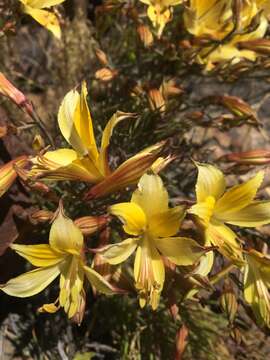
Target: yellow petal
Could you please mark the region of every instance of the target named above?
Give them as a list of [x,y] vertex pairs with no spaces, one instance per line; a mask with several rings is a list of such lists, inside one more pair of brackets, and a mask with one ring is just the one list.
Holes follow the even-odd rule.
[[205,200],[204,202],[200,202],[192,206],[188,211],[191,214],[193,214],[197,216],[202,220],[205,227],[207,227],[211,218],[212,217],[215,205],[215,198],[211,196],[208,196]]
[[138,205],[142,208],[146,215],[148,219],[157,214],[163,213],[168,210],[168,194],[166,188],[165,188],[161,179],[158,175],[154,174],[144,174],[139,181],[137,190],[135,190],[132,196],[131,202]]
[[152,216],[149,220],[149,226],[148,230],[154,238],[155,237],[169,237],[175,235],[178,231],[181,223],[185,215],[184,207],[178,206],[174,208],[173,208],[161,213],[158,213]]
[[82,142],[88,151],[88,155],[98,167],[98,152],[95,139],[92,120],[90,112],[88,105],[87,98],[88,94],[86,84],[85,80],[82,84],[81,92],[80,96],[79,101],[76,106],[74,116],[74,125],[77,132]]
[[236,241],[237,236],[232,230],[225,225],[221,223],[216,222],[214,223],[210,223],[208,227],[205,232],[206,241],[211,243],[212,245],[217,246],[220,253],[226,257],[230,259],[238,265],[243,265],[243,257],[241,248],[240,244]]
[[91,284],[93,286],[99,291],[107,295],[111,295],[115,293],[115,291],[114,287],[107,282],[103,277],[94,270],[91,268],[87,266],[84,266],[83,268],[85,272],[85,274],[88,280]]
[[66,0],[24,0],[24,4],[25,3],[30,6],[34,8],[40,9],[45,8],[49,8],[49,7],[57,5],[62,3]]
[[240,210],[235,212],[232,212],[226,221],[226,222],[230,224],[235,225],[246,227],[255,227],[265,225],[270,223],[270,201],[255,201],[251,203],[251,204]]
[[50,245],[53,250],[62,254],[68,253],[73,254],[80,254],[83,246],[83,236],[80,230],[73,222],[73,221],[65,216],[61,207],[60,206],[57,216],[53,222],[51,228],[50,232],[49,241]]
[[255,196],[263,180],[264,176],[264,172],[260,171],[251,179],[243,184],[237,185],[228,190],[217,202],[214,210],[214,214],[216,218],[222,221],[227,222],[230,218],[231,214],[242,209],[251,203]]
[[192,265],[197,262],[200,258],[205,252],[206,250],[193,240],[189,238],[177,237],[171,237],[167,238],[155,239],[155,243],[158,249],[162,255],[166,257],[175,264],[185,266]]
[[138,239],[136,238],[130,238],[118,243],[106,246],[100,249],[97,249],[97,252],[102,255],[103,258],[110,264],[115,265],[124,262],[135,250],[138,244]]
[[164,145],[164,141],[157,144],[147,148],[140,152],[123,163],[114,171],[101,182],[95,186],[91,188],[87,195],[88,199],[106,195],[107,194],[120,189],[126,186],[130,185],[135,184],[138,180],[152,165],[159,156],[161,150]]
[[102,135],[102,139],[99,159],[100,167],[102,174],[105,176],[110,174],[110,171],[108,163],[108,150],[110,142],[110,139],[112,135],[115,126],[120,122],[129,117],[134,116],[134,114],[117,111],[111,118],[106,125]]
[[95,183],[103,178],[92,161],[88,156],[80,159],[79,160],[78,155],[73,149],[58,149],[58,150],[46,152],[43,156],[38,156],[32,160],[33,166],[30,172],[30,176],[38,176],[39,178],[43,178],[57,180],[78,180]]
[[202,255],[199,261],[198,265],[195,270],[193,270],[192,274],[197,274],[204,277],[209,276],[207,275],[211,272],[214,262],[214,252],[212,251],[208,251],[208,252]]
[[81,157],[87,155],[87,149],[76,129],[74,122],[75,122],[75,112],[77,108],[80,104],[80,95],[77,90],[72,90],[66,94],[60,106],[58,114],[58,121],[59,127],[63,136],[66,140]]
[[207,197],[211,196],[215,198],[216,200],[220,198],[223,194],[226,186],[224,177],[222,173],[219,169],[212,165],[206,164],[196,163],[198,170],[198,174],[196,186],[196,190],[197,202],[201,202],[205,201]]
[[12,244],[10,247],[27,260],[33,265],[39,267],[45,267],[55,265],[62,261],[64,257],[60,255],[53,251],[50,246],[46,244],[34,245],[24,245]]
[[134,203],[130,203],[126,202],[128,203],[121,203],[113,205],[109,208],[110,213],[120,218],[124,225],[123,227],[126,233],[133,235],[137,235],[141,234],[144,230],[146,226],[146,217],[144,212],[140,206]]
[[32,296],[39,293],[49,285],[60,273],[59,266],[55,265],[48,267],[42,268],[38,268],[21,275],[10,280],[5,284],[0,286],[0,289],[9,295],[19,297],[23,297],[21,298]]
[[27,5],[23,5],[23,11],[27,14],[34,18],[39,24],[46,28],[53,33],[54,36],[59,39],[61,38],[61,31],[58,19],[54,13],[44,10],[37,9]]

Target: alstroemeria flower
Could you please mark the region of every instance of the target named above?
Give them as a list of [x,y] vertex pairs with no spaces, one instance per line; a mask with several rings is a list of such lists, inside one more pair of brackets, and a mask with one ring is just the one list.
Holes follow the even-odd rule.
[[116,204],[110,207],[110,213],[119,217],[124,224],[123,228],[126,233],[133,236],[121,242],[94,250],[99,253],[111,264],[118,264],[124,262],[132,253],[136,251],[134,266],[134,271],[135,285],[139,294],[140,306],[142,307],[149,302],[153,309],[157,308],[165,279],[165,268],[162,255],[175,264],[185,266],[194,264],[207,250],[199,245],[192,239],[180,237],[172,237],[179,231],[180,223],[184,216],[184,210],[180,206],[172,208],[168,208],[168,194],[159,175],[144,174],[138,184],[138,188],[133,194],[130,202]]
[[172,7],[180,4],[184,1],[182,0],[139,0],[142,2],[148,5],[147,14],[153,25],[157,30],[157,34],[160,39],[160,35],[161,36],[165,26],[171,20],[172,16],[172,11],[173,13]]
[[61,31],[60,27],[59,22],[55,14],[51,12],[43,9],[45,9],[62,3],[66,0],[19,0],[22,4],[23,12],[29,15],[37,21],[41,25],[53,33],[55,37],[60,38],[61,36]]
[[[217,246],[219,250],[223,255],[240,264],[243,262],[242,251],[240,245],[237,240],[237,236],[225,223],[243,227],[256,227],[270,223],[270,201],[255,201],[254,199],[264,177],[264,171],[258,172],[256,176],[245,182],[239,185],[234,186],[225,192],[226,185],[223,173],[217,167],[207,164],[197,164],[198,172],[196,191],[197,203],[188,210],[189,213],[196,215],[198,222],[204,230],[205,238],[205,244]],[[209,261],[206,273],[211,270],[213,260],[208,253]]]
[[[213,44],[207,45],[200,50],[197,57],[198,62],[206,65],[206,70],[211,70],[215,64],[224,61],[230,61],[235,64],[244,58],[252,61],[256,60],[257,56],[256,52],[250,50],[240,49],[236,46],[241,42],[263,38],[267,30],[268,23],[264,14],[260,15],[259,23],[255,30],[250,30],[247,28],[251,27],[252,22],[256,15],[260,13],[260,8],[256,1],[247,1],[236,4],[232,1],[224,0],[190,0],[190,5],[186,9],[184,15],[185,24],[188,31],[197,38],[213,40]],[[233,6],[238,6],[237,11]],[[235,34],[231,33],[235,30]],[[238,17],[236,21],[235,16]],[[237,26],[235,23],[237,20]]]
[[[108,151],[111,137],[114,127],[120,122],[133,114],[118,112],[114,114],[107,124],[103,132],[100,151],[98,151],[95,139],[90,111],[87,102],[87,91],[86,84],[84,81],[82,85],[81,94],[76,90],[70,91],[65,97],[60,107],[58,117],[58,123],[63,136],[73,149],[61,149],[54,151],[48,151],[44,155],[40,155],[32,160],[33,166],[29,176],[43,177],[43,178],[59,180],[78,180],[96,184],[88,193],[88,197],[95,197],[109,193],[126,186],[137,182],[141,175],[155,163],[165,142],[161,142],[145,149],[123,163],[118,168],[113,171],[110,169],[108,159]],[[165,163],[169,160],[164,159]]]
[[246,257],[246,264],[244,270],[244,297],[246,301],[250,304],[255,315],[257,319],[260,324],[264,323],[266,326],[270,327],[270,295],[268,290],[270,287],[270,258],[258,251],[252,249],[247,252]]
[[16,179],[18,175],[16,171],[15,167],[22,168],[26,165],[29,160],[28,161],[28,156],[24,155],[23,155],[5,164],[0,167],[0,198],[7,191]]
[[62,306],[70,319],[76,315],[78,319],[82,320],[83,313],[80,313],[85,300],[84,282],[85,278],[99,291],[106,294],[112,294],[114,289],[103,277],[94,270],[86,265],[86,260],[84,256],[84,244],[82,232],[72,221],[64,215],[62,207],[60,206],[58,213],[51,227],[49,239],[49,244],[31,245],[26,245],[12,244],[11,248],[37,268],[10,280],[5,284],[0,285],[0,289],[9,295],[23,298],[35,295],[42,291],[60,275],[60,290],[58,299],[52,304],[46,304],[42,307],[42,311],[55,312]]

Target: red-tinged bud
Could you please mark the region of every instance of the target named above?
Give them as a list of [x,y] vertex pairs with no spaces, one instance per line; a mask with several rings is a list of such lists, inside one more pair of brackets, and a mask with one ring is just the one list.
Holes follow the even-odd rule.
[[183,40],[179,42],[179,46],[185,49],[191,49],[192,47],[192,46],[189,40]]
[[245,152],[236,153],[232,153],[225,155],[222,159],[229,162],[235,162],[239,164],[250,165],[265,165],[270,163],[270,150],[258,149],[254,150]]
[[108,222],[109,218],[106,214],[101,216],[87,216],[79,218],[74,221],[75,225],[79,227],[81,231],[84,235],[89,235],[94,233],[103,228]]
[[159,89],[153,88],[148,91],[148,98],[151,109],[154,111],[159,110],[157,111],[164,112],[166,109],[166,104],[163,95]]
[[243,41],[238,43],[237,46],[239,49],[250,50],[255,52],[261,55],[264,55],[269,56],[270,54],[270,40],[268,39],[254,39],[256,40]]
[[137,32],[141,41],[144,45],[146,47],[150,47],[153,43],[154,39],[152,33],[149,28],[148,26],[144,25],[139,25],[137,29]]
[[23,168],[28,162],[28,156],[21,156],[3,165],[0,169],[0,197],[6,192],[13,183],[17,177],[18,176],[17,171],[15,168]]
[[33,108],[31,103],[22,92],[17,89],[4,75],[4,74],[0,72],[0,94],[1,94],[7,97],[11,100],[18,106],[25,111],[30,115],[34,114],[33,113]]
[[44,210],[36,210],[38,211],[34,211],[30,216],[30,220],[35,223],[43,223],[50,222],[54,217],[54,213],[50,211]]
[[187,341],[188,335],[188,328],[184,325],[182,325],[182,326],[177,333],[176,338],[176,347],[175,360],[182,360],[184,352],[188,343],[188,339]]
[[189,119],[193,120],[198,121],[203,119],[204,113],[200,111],[194,111],[192,112],[186,114],[186,115]]
[[231,338],[234,340],[237,345],[240,345],[243,339],[243,337],[241,331],[237,328],[236,327],[232,329],[230,333]]
[[177,85],[175,80],[173,79],[172,79],[168,81],[164,81],[162,85],[161,84],[161,89],[162,93],[165,98],[171,97],[178,96],[184,93],[184,91],[182,87]]
[[96,49],[95,52],[96,55],[98,59],[103,66],[108,66],[109,62],[106,54],[100,49]]
[[232,113],[237,116],[237,117],[250,119],[258,123],[257,113],[253,110],[249,104],[240,98],[235,96],[224,95],[222,96],[212,96],[208,98],[211,102],[212,101],[217,104],[224,106],[226,108]]
[[109,82],[115,78],[118,74],[118,71],[114,69],[106,68],[101,68],[95,72],[95,75],[96,79],[105,82]]

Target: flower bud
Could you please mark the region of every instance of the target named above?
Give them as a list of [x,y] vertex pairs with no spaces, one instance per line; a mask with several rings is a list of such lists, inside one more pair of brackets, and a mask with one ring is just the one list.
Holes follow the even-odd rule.
[[151,109],[154,111],[159,110],[157,111],[164,112],[166,108],[165,100],[160,90],[155,88],[153,88],[148,91],[148,98]]
[[241,99],[241,98],[234,96],[225,95],[221,96],[216,96],[210,97],[210,100],[214,100],[216,103],[221,105],[228,109],[229,111],[238,117],[243,118],[247,118],[252,120],[258,122],[257,114],[255,112],[248,103]]
[[112,80],[118,75],[118,71],[113,69],[107,68],[104,67],[96,71],[95,74],[96,79],[104,82],[108,82]]
[[25,111],[31,116],[33,112],[33,108],[31,103],[30,102],[23,93],[16,88],[4,75],[4,74],[0,72],[0,94],[1,94],[7,97],[12,101],[18,106]]
[[270,163],[270,150],[258,149],[257,150],[247,151],[246,152],[232,153],[228,154],[223,157],[224,160],[230,162],[235,162],[239,164],[250,165],[265,165]]
[[137,29],[137,33],[138,33],[140,39],[144,45],[146,47],[150,47],[153,43],[153,36],[148,26],[144,25],[139,25]]
[[261,38],[263,39],[257,39],[246,41],[239,42],[237,45],[238,48],[242,50],[250,50],[255,52],[259,54],[269,56],[270,54],[270,41],[269,39],[265,39]]
[[222,309],[225,313],[230,323],[233,323],[234,320],[237,312],[238,306],[237,300],[233,289],[231,285],[226,284],[224,287],[223,292],[220,298],[220,304]]
[[104,216],[87,216],[79,218],[74,221],[75,225],[79,227],[81,231],[84,235],[89,235],[93,233],[94,233],[102,228],[106,225],[108,221],[108,216],[106,215],[102,215]]
[[13,183],[17,177],[17,172],[15,168],[16,166],[19,170],[19,168],[23,167],[27,164],[28,160],[28,156],[21,156],[17,158],[0,167],[0,197],[6,192]]
[[38,211],[34,211],[30,216],[30,219],[35,222],[40,223],[44,223],[48,222],[52,220],[54,216],[54,213],[50,211],[44,210],[36,210]]
[[181,360],[185,350],[188,343],[187,339],[188,335],[188,328],[184,325],[182,325],[180,329],[178,331],[176,337],[176,349],[175,360]]
[[95,53],[98,59],[103,66],[108,66],[109,62],[108,61],[107,56],[101,49],[97,49],[96,48]]

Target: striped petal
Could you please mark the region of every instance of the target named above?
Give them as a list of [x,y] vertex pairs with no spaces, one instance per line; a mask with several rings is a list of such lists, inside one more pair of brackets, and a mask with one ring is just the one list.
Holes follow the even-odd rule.
[[258,174],[248,181],[242,184],[234,186],[230,189],[217,201],[214,212],[215,217],[221,221],[227,222],[230,218],[231,214],[236,212],[244,208],[250,204],[253,200],[263,180],[264,176],[264,172],[260,171]]

